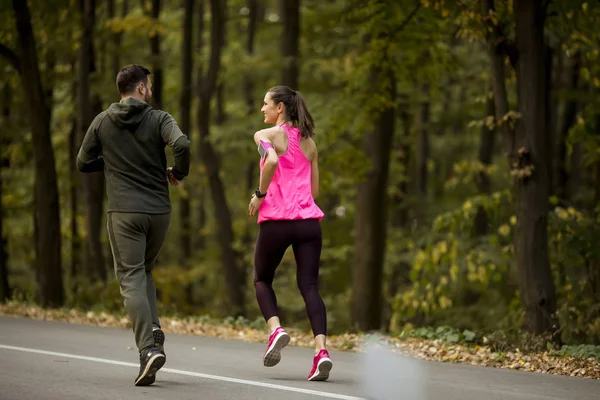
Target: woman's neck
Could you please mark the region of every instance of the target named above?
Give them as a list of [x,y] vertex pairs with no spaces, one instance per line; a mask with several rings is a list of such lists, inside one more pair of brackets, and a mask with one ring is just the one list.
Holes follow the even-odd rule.
[[278,117],[277,122],[276,120],[276,125],[280,125],[287,122],[286,121],[286,120],[284,116],[282,115],[284,114],[280,114]]

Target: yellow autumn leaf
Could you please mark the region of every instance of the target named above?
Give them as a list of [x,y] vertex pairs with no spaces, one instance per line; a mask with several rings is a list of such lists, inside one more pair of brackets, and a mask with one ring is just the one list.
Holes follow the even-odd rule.
[[447,253],[448,249],[447,242],[445,241],[440,241],[438,245],[440,253],[443,254]]
[[472,204],[471,201],[466,201],[463,205],[463,207],[462,207],[464,211],[468,211],[472,208]]
[[458,276],[459,268],[457,264],[452,264],[450,268],[450,277],[452,281],[456,281]]
[[555,212],[559,218],[563,220],[567,220],[569,217],[568,211],[563,208],[559,207],[557,207]]
[[498,233],[502,236],[508,236],[510,233],[510,226],[507,224],[502,224],[498,229]]
[[452,306],[452,300],[449,298],[445,296],[441,296],[439,299],[439,302],[440,308],[444,309],[448,308]]

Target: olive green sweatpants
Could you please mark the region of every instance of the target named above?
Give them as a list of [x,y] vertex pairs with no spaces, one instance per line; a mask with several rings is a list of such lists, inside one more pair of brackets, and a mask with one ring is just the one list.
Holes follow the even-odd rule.
[[115,273],[120,286],[120,291],[124,299],[124,304],[132,323],[137,347],[141,350],[154,344],[152,331],[154,326],[160,327],[158,315],[156,296],[156,289],[152,274],[154,265],[165,240],[170,223],[170,213],[157,215],[138,213],[109,212],[107,216],[107,225],[114,263]]

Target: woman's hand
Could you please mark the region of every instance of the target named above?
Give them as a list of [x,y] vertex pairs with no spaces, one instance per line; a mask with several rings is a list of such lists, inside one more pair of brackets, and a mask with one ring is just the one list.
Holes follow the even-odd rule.
[[261,198],[256,197],[256,194],[253,194],[251,199],[249,203],[249,214],[250,216],[254,216],[260,207],[265,197]]

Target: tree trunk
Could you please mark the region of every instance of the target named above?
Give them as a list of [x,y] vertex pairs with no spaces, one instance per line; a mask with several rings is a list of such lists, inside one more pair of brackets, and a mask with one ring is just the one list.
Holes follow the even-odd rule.
[[452,130],[454,135],[459,135],[464,129],[465,125],[463,122],[465,106],[467,105],[467,85],[461,85],[459,89],[459,94],[455,106],[458,111],[454,122]]
[[222,264],[225,276],[225,282],[230,309],[230,315],[236,316],[245,314],[244,288],[246,275],[239,266],[239,256],[233,247],[234,241],[234,235],[231,212],[227,200],[224,186],[220,176],[220,160],[210,141],[210,106],[211,100],[216,90],[221,62],[221,57],[225,36],[225,9],[227,5],[225,0],[210,0],[212,18],[210,39],[211,45],[209,67],[206,75],[202,80],[200,95],[198,116],[200,137],[199,144],[199,153],[206,171],[211,196],[214,208],[217,231],[217,239],[220,246]]
[[[495,144],[495,137],[496,133],[495,128],[490,129],[484,124],[481,130],[479,154],[479,160],[484,167],[487,167],[491,165]],[[488,234],[488,217],[484,207],[479,207],[474,222],[474,236],[482,236]],[[487,172],[482,171],[478,174],[477,183],[479,195],[489,195],[491,191],[491,181]],[[494,110],[495,108],[493,98],[488,98],[486,105],[486,118],[491,115],[494,115]]]
[[495,119],[509,162],[510,167],[514,151],[514,143],[515,139],[513,129],[508,122],[504,120],[509,111],[509,105],[506,84],[505,60],[507,55],[507,40],[500,26],[496,25],[491,22],[490,13],[495,11],[494,0],[481,0],[482,15],[488,29],[486,38],[489,48],[489,52],[493,82],[493,93],[495,109]]
[[[587,280],[590,288],[591,294],[597,305],[600,300],[600,260],[597,259],[589,263]],[[594,165],[594,201],[592,213],[597,219],[600,214],[600,161],[596,161]],[[600,112],[595,117],[595,131],[598,136],[600,136]],[[589,316],[590,320],[595,316],[600,316],[600,311],[597,307],[592,316]]]
[[443,90],[444,92],[443,98],[442,109],[440,115],[440,122],[436,132],[438,136],[444,136],[447,132],[449,127],[450,115],[457,113],[451,109],[453,109],[452,105],[453,101],[453,91],[456,84],[456,80],[454,76],[451,76],[446,83]]
[[585,171],[582,169],[584,152],[584,147],[582,142],[573,143],[569,161],[568,160],[570,174],[568,174],[567,187],[567,196],[571,203],[580,201],[581,199],[574,198],[582,189],[585,175]]
[[[353,270],[352,304],[352,321],[355,328],[361,331],[376,330],[380,329],[382,321],[382,297],[383,271],[387,234],[387,211],[388,199],[387,192],[390,158],[395,126],[395,106],[391,106],[382,110],[380,115],[376,117],[372,133],[365,136],[363,145],[371,164],[365,180],[358,184],[357,199],[357,211],[355,221],[355,250]],[[394,104],[396,95],[396,82],[392,71],[388,69],[373,71],[374,82],[383,79],[388,80],[389,85],[384,86],[390,91],[386,94]],[[390,61],[386,60],[382,65],[389,65]]]
[[216,104],[215,123],[218,127],[224,124],[227,118],[225,108],[225,97],[224,99],[225,84],[224,82],[220,82],[217,87],[216,92]]
[[[258,13],[259,7],[258,0],[247,0],[247,5],[249,9],[247,37],[246,48],[247,53],[251,58],[254,54],[254,46],[258,20]],[[255,108],[254,85],[251,73],[247,70],[244,80],[244,92],[247,109],[247,115],[249,116],[256,112]]]
[[[392,204],[396,207],[392,216],[392,227],[401,230],[406,231],[409,226],[409,206],[408,202],[409,186],[409,179],[411,168],[411,130],[413,119],[409,112],[408,95],[400,103],[400,119],[402,126],[402,134],[397,140],[398,145],[394,146],[398,151],[399,155],[395,162],[403,166],[402,171],[403,176],[401,180],[396,194],[392,199]],[[394,300],[400,290],[410,284],[410,264],[403,260],[397,263],[393,268],[391,275],[386,283],[387,289],[387,302],[385,303],[383,320],[382,325],[388,331],[392,329],[391,323],[392,321]],[[438,134],[442,135],[445,133],[441,132]]]
[[515,255],[519,273],[521,300],[525,311],[524,328],[528,331],[539,334],[544,333],[555,334],[558,330],[558,322],[556,316],[556,295],[549,262],[547,225],[548,221],[548,205],[549,188],[547,150],[545,88],[544,26],[545,12],[542,0],[534,0],[527,2],[515,2],[516,30],[516,41],[519,58],[518,63],[518,100],[521,117],[517,122],[518,139],[515,186],[515,198],[517,222],[515,237]]
[[416,160],[417,164],[417,193],[424,198],[427,196],[428,180],[428,175],[427,164],[429,156],[429,125],[430,111],[429,88],[429,84],[422,84],[422,93],[424,97],[420,105],[417,124],[418,126],[418,144]]
[[[162,109],[163,105],[163,76],[160,43],[160,35],[157,33],[150,37],[151,57],[153,66],[152,69],[152,81],[153,85],[152,89],[153,95],[153,100],[154,104],[157,109]],[[161,7],[161,0],[152,0],[152,11],[151,15],[157,25],[160,17]]]
[[[596,161],[595,166],[594,204],[594,208],[595,208],[594,212],[597,216],[600,211],[600,161]],[[600,113],[596,115],[595,122],[595,126],[596,134],[600,137]],[[598,271],[599,278],[598,285],[598,289],[599,289],[598,293],[600,296],[600,271]]]
[[[193,66],[192,49],[192,30],[194,11],[194,0],[183,0],[184,11],[182,52],[182,80],[180,100],[181,120],[181,125],[182,131],[191,137],[191,117],[190,113],[192,92],[192,70]],[[188,268],[192,255],[191,230],[191,218],[190,193],[191,187],[186,187],[186,194],[181,197],[179,213],[181,222],[180,235],[181,250],[180,257],[180,265]]]
[[[73,111],[71,118],[71,130],[69,134],[69,161],[70,159],[69,175],[70,221],[71,249],[70,266],[69,270],[70,278],[68,290],[75,292],[77,289],[77,285],[75,279],[81,270],[82,255],[81,248],[82,238],[79,231],[79,215],[80,181],[81,175],[76,167],[76,159],[78,152],[79,145],[78,140],[78,122],[77,111]],[[78,87],[77,80],[72,80],[71,93],[73,104],[78,104]],[[71,64],[71,71],[76,71],[76,62],[74,59]]]
[[411,154],[413,153],[410,145],[411,139],[411,129],[413,119],[409,111],[408,97],[401,104],[400,119],[402,123],[402,128],[403,134],[399,139],[398,149],[400,155],[396,161],[403,166],[403,178],[399,184],[398,193],[393,199],[393,203],[397,206],[396,211],[393,216],[393,226],[397,228],[402,228],[406,227],[409,221],[409,206],[407,202],[409,191],[409,179],[411,168]]
[[3,224],[6,214],[1,200],[4,190],[3,185],[2,174],[4,169],[10,168],[10,161],[7,149],[11,141],[7,132],[11,132],[10,123],[10,115],[12,96],[12,90],[9,82],[5,81],[3,86],[1,103],[2,109],[2,120],[0,124],[1,131],[0,132],[0,161],[0,304],[10,300],[11,296],[11,289],[9,283],[9,271],[8,260],[7,239],[4,234]]
[[550,45],[545,45],[544,50],[545,82],[544,81],[545,116],[545,121],[544,125],[546,138],[545,142],[546,146],[546,158],[548,162],[548,168],[547,166],[548,175],[549,189],[548,196],[552,193],[553,172],[552,161],[554,158],[554,144],[556,139],[553,133],[554,129],[552,123],[555,116],[553,112],[556,111],[554,106],[555,102],[554,99],[556,96],[553,81],[553,73],[554,50]]
[[560,127],[559,135],[557,142],[556,181],[557,188],[555,192],[561,202],[569,201],[569,192],[568,187],[569,179],[567,149],[567,142],[569,131],[576,121],[578,108],[578,104],[575,92],[579,85],[579,76],[581,65],[581,56],[578,52],[573,58],[572,63],[568,68],[569,72],[568,79],[566,83],[567,87],[568,99],[565,106],[563,121]]
[[283,59],[282,84],[287,86],[298,91],[299,65],[299,50],[300,28],[300,0],[280,0],[283,29],[281,48]]
[[[247,5],[249,10],[246,49],[248,55],[252,57],[254,54],[254,45],[258,22],[259,22],[259,9],[260,5],[258,0],[247,0]],[[247,110],[245,114],[249,117],[256,112],[255,106],[256,102],[254,96],[254,83],[252,77],[251,72],[247,71],[244,78],[244,93]],[[253,189],[257,186],[257,162],[255,158],[246,165],[246,188],[248,193],[252,193]],[[253,222],[249,222],[247,229],[244,236],[244,243],[250,248],[254,239],[255,225]]]
[[[112,32],[111,35],[112,48],[111,51],[112,55],[110,71],[111,71],[111,83],[114,83],[117,75],[121,68],[120,53],[121,42],[123,33],[121,32]],[[116,12],[116,0],[108,0],[108,18],[112,19],[117,17]],[[124,18],[128,12],[127,1],[123,1],[121,11],[121,18]]]
[[[82,199],[85,205],[86,225],[87,234],[85,244],[85,272],[87,276],[94,280],[106,281],[107,275],[101,239],[104,191],[104,178],[103,171],[89,174],[81,174],[83,193]],[[86,132],[93,118],[93,109],[90,79],[90,74],[95,70],[93,57],[94,51],[93,39],[95,22],[95,0],[82,0],[82,18],[81,22],[82,34],[79,55],[78,92],[78,130],[78,148],[80,147]]]
[[[206,204],[205,181],[204,176],[201,176],[198,183],[197,194],[198,201],[197,224],[197,229],[194,230],[198,233],[194,237],[194,248],[199,252],[205,251],[206,243],[206,239],[204,233],[207,221]],[[197,38],[196,53],[201,53],[204,42],[204,12],[205,2],[201,0],[198,4],[198,11],[197,24],[198,28],[197,32],[198,36]],[[198,94],[201,91],[204,83],[204,68],[200,61],[197,67],[198,82],[197,80]],[[202,109],[204,106],[200,104],[200,98],[197,107],[197,116],[204,112]],[[199,139],[197,143],[198,154],[201,154],[201,142]],[[198,125],[200,126],[201,122],[198,116]],[[202,175],[206,175],[203,171]]]
[[77,138],[77,124],[76,117],[73,117],[72,128],[69,137],[69,151],[71,163],[69,170],[70,196],[70,207],[71,221],[70,225],[71,239],[71,263],[70,267],[71,287],[70,289],[75,290],[76,288],[74,280],[81,270],[81,237],[79,231],[78,216],[79,202],[78,183],[80,174],[77,170],[75,163],[78,151]]
[[[219,80],[217,83],[215,95],[216,99],[215,103],[216,107],[215,114],[215,124],[218,126],[222,126],[226,122],[227,118],[225,106],[226,80]],[[227,29],[224,29],[223,38],[223,48],[226,48],[227,44]],[[223,10],[223,18],[226,22],[228,19],[227,10],[225,7]],[[225,66],[221,63],[220,70],[220,74],[225,75]]]
[[62,275],[61,246],[60,215],[57,179],[53,149],[51,141],[49,105],[45,103],[45,99],[38,63],[35,40],[32,29],[30,12],[26,1],[20,0],[13,0],[12,4],[15,14],[20,53],[21,76],[27,108],[30,113],[35,170],[34,197],[34,228],[36,263],[36,279],[39,286],[41,305],[45,307],[58,307],[62,305],[64,299]]

